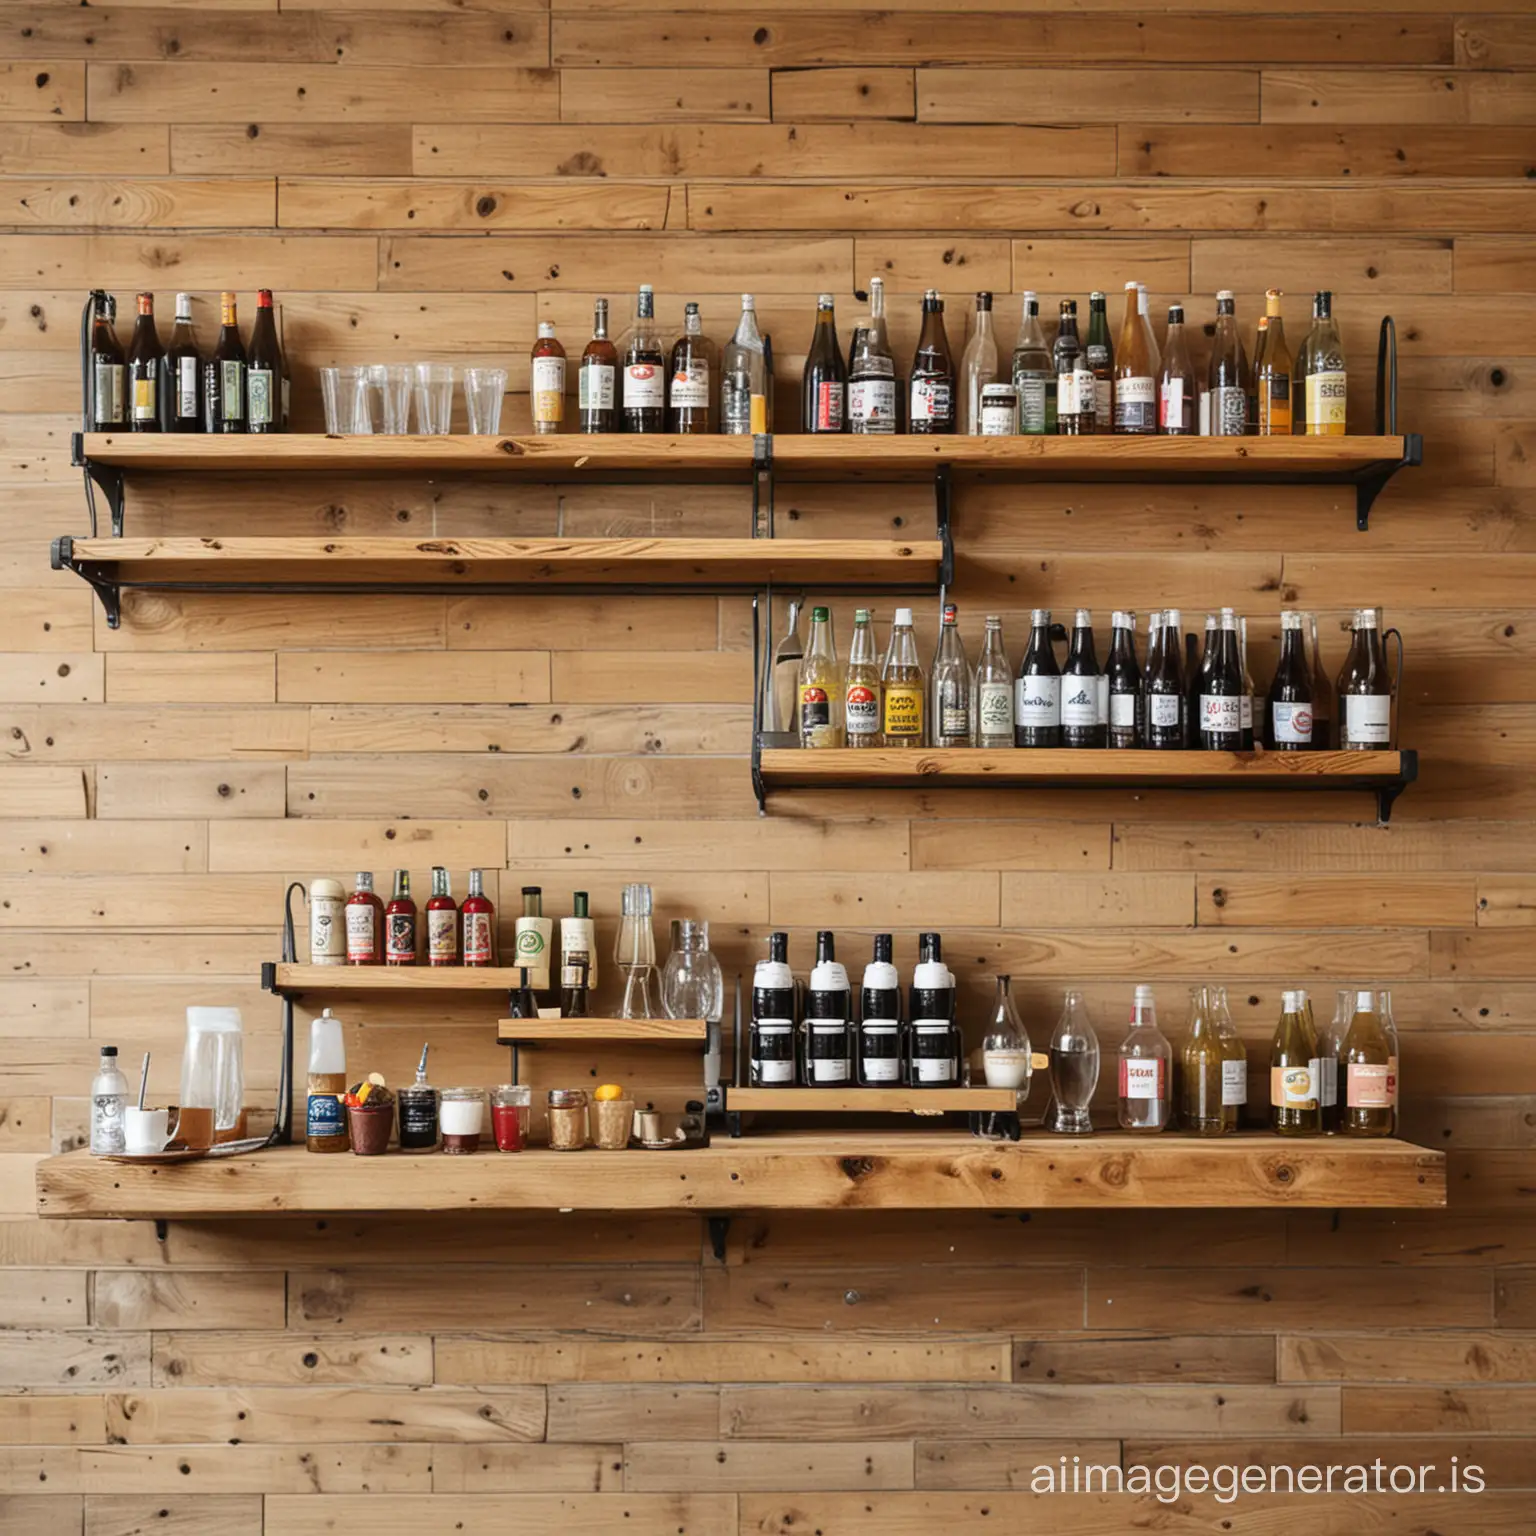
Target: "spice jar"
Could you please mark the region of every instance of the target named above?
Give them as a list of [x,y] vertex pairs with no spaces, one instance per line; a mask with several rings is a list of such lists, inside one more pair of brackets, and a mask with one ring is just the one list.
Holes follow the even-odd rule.
[[526,1144],[531,1105],[531,1089],[526,1086],[508,1084],[493,1088],[491,1098],[493,1131],[498,1150],[505,1152],[520,1152]]
[[592,1135],[595,1145],[602,1150],[624,1150],[628,1145],[635,1122],[635,1103],[629,1098],[594,1099],[591,1108]]
[[580,1150],[585,1147],[587,1136],[587,1093],[580,1089],[555,1089],[548,1093],[547,1106],[549,1147],[553,1150]]
[[441,1095],[439,1113],[442,1147],[443,1153],[463,1155],[478,1152],[484,1125],[486,1098],[484,1090],[475,1087],[445,1088]]

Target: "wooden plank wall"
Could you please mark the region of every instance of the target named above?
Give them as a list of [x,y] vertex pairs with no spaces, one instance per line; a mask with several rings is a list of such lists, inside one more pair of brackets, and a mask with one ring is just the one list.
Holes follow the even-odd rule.
[[[23,1534],[303,1536],[367,1522],[373,1532],[924,1533],[946,1526],[1082,1533],[1160,1526],[1487,1536],[1528,1531],[1536,1468],[1536,947],[1536,788],[1536,466],[1536,19],[1527,0],[1295,0],[994,0],[987,14],[952,0],[780,7],[721,0],[671,15],[637,0],[206,2],[180,7],[5,3],[0,32],[0,1134],[0,1527]],[[1216,286],[1233,285],[1247,330],[1265,285],[1285,286],[1293,340],[1311,287],[1332,287],[1353,361],[1352,422],[1364,425],[1377,319],[1397,316],[1405,422],[1427,446],[1359,536],[1348,496],[1329,490],[998,489],[966,496],[957,515],[965,633],[1002,610],[1016,659],[1026,607],[1232,603],[1256,616],[1264,670],[1281,601],[1323,610],[1331,669],[1346,607],[1379,602],[1408,637],[1402,732],[1425,766],[1388,832],[1363,825],[1364,800],[1103,795],[791,797],[758,822],[746,780],[750,615],[741,600],[136,597],[112,634],[83,583],[47,570],[48,538],[84,528],[79,476],[68,467],[79,303],[88,285],[202,292],[270,284],[281,296],[301,426],[317,422],[315,367],[341,358],[521,362],[540,317],[580,349],[594,296],[653,281],[669,332],[694,296],[718,340],[750,287],[776,337],[786,415],[819,288],[837,293],[845,329],[871,273],[886,277],[899,347],[913,344],[917,290],[940,283],[958,343],[972,289],[994,288],[1006,339],[1024,286],[1054,298],[1137,276],[1205,321]],[[1406,1129],[1452,1157],[1448,1213],[739,1220],[720,1264],[692,1220],[275,1223],[171,1228],[32,1221],[33,1162],[78,1141],[97,1047],[156,1048],[155,1093],[169,1093],[186,1003],[239,1003],[256,1092],[272,1091],[275,1010],[255,989],[287,878],[401,862],[492,868],[504,905],[524,881],[592,890],[607,940],[622,880],[653,879],[661,916],[706,915],[729,968],[747,965],[769,923],[844,929],[944,927],[974,1014],[1000,964],[1019,975],[1029,1028],[1048,1035],[1062,985],[1082,982],[1111,1042],[1132,982],[1151,979],[1176,1024],[1188,982],[1226,981],[1246,1037],[1265,1039],[1284,983],[1390,982],[1405,1033]],[[745,528],[744,492],[412,482],[196,486],[165,479],[135,488],[136,531],[583,532]],[[1481,1463],[1492,1492],[1339,1499],[1188,1497],[1180,1506],[1032,1496],[1031,1468],[1062,1455],[1112,1461]],[[439,1083],[503,1074],[483,1017],[349,1009],[355,1061],[402,1075],[429,1030]],[[793,488],[780,522],[809,535],[926,526],[921,494]]]

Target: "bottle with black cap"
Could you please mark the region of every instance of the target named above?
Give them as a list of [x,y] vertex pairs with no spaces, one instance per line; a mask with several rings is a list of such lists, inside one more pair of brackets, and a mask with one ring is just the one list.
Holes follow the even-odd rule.
[[794,979],[787,960],[788,933],[779,932],[769,935],[769,957],[757,962],[753,979],[752,1010],[749,1031],[749,1086],[756,1088],[794,1087],[795,1081],[795,997]]
[[804,1020],[802,1026],[802,1083],[808,1087],[849,1087],[853,1081],[851,1024],[852,1010],[851,990],[845,967],[835,959],[835,934],[824,930],[817,933],[817,956],[806,995]]
[[939,933],[920,934],[920,959],[914,973],[909,1009],[909,1086],[924,1088],[958,1087],[962,1052],[956,1018],[956,989],[954,976],[942,960],[942,942]]
[[892,961],[893,947],[892,934],[881,934],[874,937],[873,958],[864,971],[861,990],[857,1080],[860,1087],[898,1087],[902,1080],[903,1048],[899,975]]

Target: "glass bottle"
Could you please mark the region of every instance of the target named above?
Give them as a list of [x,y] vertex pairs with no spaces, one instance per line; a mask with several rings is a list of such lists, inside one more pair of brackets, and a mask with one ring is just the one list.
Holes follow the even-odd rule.
[[310,1052],[306,1079],[305,1138],[307,1152],[322,1154],[345,1152],[349,1146],[348,1114],[341,1100],[347,1089],[345,1046],[342,1021],[335,1017],[330,1008],[324,1008],[320,1016],[312,1019],[310,1025]]
[[554,934],[554,920],[543,913],[541,886],[530,885],[522,887],[523,913],[514,919],[515,965],[527,971],[527,984],[541,1006],[550,1000],[551,981],[550,963]]
[[1090,1108],[1100,1072],[1100,1046],[1080,991],[1073,989],[1065,992],[1063,1010],[1052,1038],[1049,1052],[1052,1099],[1045,1121],[1046,1130],[1060,1134],[1092,1134]]
[[993,294],[984,291],[976,293],[974,326],[962,356],[961,369],[961,386],[963,401],[963,416],[961,430],[967,435],[982,435],[982,391],[986,385],[996,382],[999,371],[998,351],[993,326]]
[[1125,304],[1115,376],[1113,430],[1118,434],[1151,435],[1157,432],[1158,398],[1157,367],[1147,345],[1147,336],[1140,310],[1141,291],[1135,282],[1125,284]]
[[469,872],[469,891],[460,908],[461,952],[463,966],[468,967],[493,967],[496,963],[495,908],[483,889],[483,872],[472,868]]
[[92,1155],[120,1155],[126,1153],[126,1112],[129,1090],[126,1079],[118,1064],[118,1049],[114,1046],[103,1046],[100,1050],[98,1069],[91,1084],[91,1108],[89,1148]]
[[1281,303],[1283,295],[1281,290],[1272,288],[1266,291],[1267,337],[1263,361],[1255,387],[1258,404],[1258,435],[1292,435],[1292,404],[1293,358],[1284,333]]
[[651,887],[643,882],[624,885],[621,897],[621,920],[614,957],[626,983],[619,1017],[626,1019],[648,1019],[657,1017],[650,990],[656,963],[655,943],[652,921],[653,900]]
[[1089,327],[1084,349],[1087,365],[1094,377],[1094,397],[1095,431],[1107,434],[1116,429],[1116,350],[1110,339],[1107,317],[1107,298],[1103,291],[1095,291],[1090,294],[1089,309]]
[[971,709],[973,685],[971,670],[957,626],[957,609],[954,603],[946,603],[943,608],[941,627],[930,675],[932,745],[943,748],[970,747],[972,730]]
[[1340,332],[1332,315],[1332,292],[1320,291],[1314,295],[1313,321],[1296,368],[1297,379],[1294,389],[1293,432],[1308,435],[1344,435],[1346,431],[1347,401],[1347,370]]
[[959,1086],[962,1048],[957,1021],[955,977],[943,961],[941,935],[929,931],[919,936],[919,962],[914,971],[909,1007],[909,1085],[925,1089]]
[[261,288],[257,295],[257,312],[251,335],[247,375],[248,431],[254,434],[270,434],[282,430],[284,425],[283,384],[285,371],[276,328],[272,291]]
[[1355,611],[1350,649],[1337,681],[1337,694],[1339,702],[1339,750],[1387,751],[1391,744],[1391,687],[1380,637],[1376,609],[1363,608]]
[[1148,658],[1145,676],[1145,745],[1150,749],[1177,750],[1187,747],[1187,708],[1182,656],[1181,611],[1169,608],[1154,616],[1159,621],[1149,636]]
[[848,371],[837,340],[833,295],[821,294],[818,298],[815,326],[803,373],[802,386],[802,431],[809,433],[842,433],[845,429],[845,409]]
[[175,319],[162,370],[162,402],[164,431],[195,433],[202,431],[200,385],[201,360],[192,321],[192,294],[180,291],[176,296]]
[[1343,1042],[1353,1016],[1356,992],[1348,988],[1337,988],[1334,1015],[1329,1023],[1318,1027],[1319,1095],[1323,1132],[1333,1134],[1339,1132],[1343,1106],[1340,1090],[1340,1056]]
[[1273,679],[1268,690],[1264,741],[1269,750],[1292,752],[1310,750],[1313,736],[1312,687],[1302,631],[1304,614],[1288,610],[1281,613],[1281,650]]
[[1229,1007],[1226,987],[1217,985],[1209,988],[1211,1019],[1221,1046],[1222,1060],[1222,1107],[1231,1131],[1238,1130],[1247,1098],[1247,1050],[1235,1027]]
[[1248,375],[1248,433],[1257,433],[1258,413],[1258,380],[1264,365],[1264,357],[1268,341],[1269,318],[1267,314],[1257,319],[1255,347]]
[[439,1119],[437,1090],[428,1082],[427,1067],[429,1045],[424,1043],[413,1084],[400,1089],[397,1094],[399,1145],[401,1151],[431,1151],[437,1148]]
[[666,423],[665,378],[666,359],[654,316],[654,293],[651,284],[641,284],[638,290],[634,320],[624,339],[623,349],[622,394],[619,427],[622,432],[637,434],[659,434],[664,432]]
[[345,904],[346,952],[348,965],[376,965],[384,963],[384,904],[374,891],[372,872],[357,872],[354,891]]
[[925,681],[917,654],[911,608],[897,608],[881,677],[883,712],[883,745],[890,748],[922,748],[926,743],[927,703]]
[[765,708],[764,727],[768,731],[798,732],[798,679],[805,648],[800,632],[800,616],[804,606],[802,598],[789,599],[786,631],[775,649],[770,685],[770,695]]
[[1333,746],[1333,725],[1335,714],[1332,683],[1324,669],[1320,651],[1319,622],[1316,613],[1308,613],[1306,617],[1311,649],[1312,713],[1312,741],[1314,750],[1330,750]]
[[1208,371],[1210,434],[1214,436],[1246,435],[1248,428],[1248,390],[1249,376],[1246,356],[1235,318],[1235,300],[1231,290],[1220,290],[1217,295],[1217,317]]
[[213,352],[204,373],[204,430],[211,433],[237,434],[246,432],[246,390],[247,356],[239,333],[235,293],[225,291],[221,296],[221,326]]
[[97,293],[94,302],[90,349],[92,393],[91,425],[97,430],[124,426],[127,403],[125,355],[113,327],[114,302],[109,294]]
[[1106,743],[1112,749],[1135,749],[1143,746],[1145,709],[1142,672],[1135,653],[1136,615],[1128,611],[1114,611],[1111,647],[1106,664],[1106,677],[1108,693],[1108,719]]
[[1322,1127],[1317,1040],[1306,1009],[1306,992],[1298,990],[1282,992],[1282,1015],[1274,1036],[1271,1049],[1271,1128],[1275,1134],[1297,1136],[1321,1134]]
[[449,967],[459,964],[459,909],[452,895],[450,876],[446,867],[433,867],[431,896],[426,904],[427,956],[430,967]]
[[1056,370],[1040,323],[1038,295],[1031,290],[1023,294],[1023,309],[1020,328],[1012,360],[1013,379],[1018,398],[1019,432],[1028,435],[1044,435],[1055,431],[1055,412]]
[[991,1020],[982,1043],[981,1057],[983,1076],[988,1087],[1014,1090],[1015,1108],[1008,1111],[986,1111],[970,1116],[973,1133],[990,1140],[1017,1140],[1021,1132],[1019,1109],[1027,1099],[1032,1072],[1032,1059],[1029,1040],[1013,1000],[1010,976],[997,976],[997,984]]
[[735,331],[723,351],[720,390],[720,432],[730,435],[764,434],[770,430],[770,419],[765,344],[757,326],[754,295],[742,294],[742,314]]
[[1007,655],[1000,615],[987,615],[985,636],[975,675],[972,710],[973,744],[980,748],[1012,748],[1015,743],[1014,710],[1014,678]]
[[768,936],[768,957],[757,962],[754,973],[749,1038],[748,1084],[753,1088],[791,1087],[795,1086],[795,989],[793,975],[787,960],[788,933],[776,932]]
[[1255,697],[1253,679],[1248,665],[1247,620],[1245,616],[1237,616],[1237,640],[1239,672],[1243,689],[1240,699],[1240,715],[1242,742],[1241,751],[1251,751],[1255,749],[1257,717],[1259,737],[1262,737],[1263,703]]
[[618,363],[617,350],[608,334],[609,302],[604,297],[595,300],[593,335],[584,350],[577,370],[579,429],[583,434],[610,433],[616,429],[616,379]]
[[[1150,360],[1152,377],[1156,380],[1160,373],[1161,365],[1161,355],[1150,316],[1150,302],[1148,289],[1146,283],[1137,283],[1139,321],[1142,333],[1146,355]],[[1154,400],[1154,422],[1157,414]]]
[[894,963],[892,934],[879,934],[874,937],[872,959],[864,970],[861,987],[857,1082],[859,1087],[896,1087],[901,1083],[906,1052],[903,1034],[899,976]]
[[1343,1135],[1355,1137],[1387,1137],[1394,1131],[1391,1083],[1393,1050],[1377,1008],[1375,992],[1362,989],[1356,996],[1353,1013],[1340,1048],[1339,1065],[1346,1081],[1340,1128]]
[[922,308],[922,326],[909,378],[909,432],[915,435],[953,434],[956,422],[956,376],[943,321],[944,303],[937,290],[925,290]]
[[710,950],[708,922],[684,918],[678,922],[676,941],[663,970],[660,986],[662,1007],[666,1018],[703,1020],[718,1024],[723,1012],[724,1000],[723,974],[718,959]]
[[1101,749],[1107,745],[1107,729],[1100,719],[1099,698],[1101,674],[1096,656],[1090,610],[1077,609],[1067,661],[1061,673],[1061,745],[1068,748]]
[[684,331],[673,345],[668,371],[668,431],[677,435],[709,434],[714,429],[714,346],[703,333],[699,304],[691,301],[685,304]]
[[1168,312],[1168,324],[1158,385],[1158,430],[1165,435],[1192,435],[1196,429],[1197,388],[1185,331],[1185,314],[1182,305],[1170,305]]
[[153,293],[143,292],[137,296],[137,317],[126,358],[126,373],[128,393],[128,425],[133,432],[157,433],[163,430],[160,393],[163,382],[163,356],[153,317]]
[[801,746],[805,748],[841,748],[844,738],[842,714],[844,679],[838,665],[829,608],[818,606],[813,609],[810,643],[801,662],[797,684],[797,721]]
[[1219,629],[1208,636],[1207,651],[1212,659],[1209,669],[1202,668],[1200,711],[1199,746],[1205,750],[1237,751],[1242,749],[1241,706],[1244,688],[1237,642],[1236,616],[1231,608],[1222,608]]
[[846,1088],[853,1084],[852,997],[846,969],[835,957],[835,937],[831,931],[818,931],[816,959],[806,991],[801,1036],[801,1083],[808,1087]]
[[556,337],[554,323],[545,321],[538,324],[537,335],[530,354],[530,406],[533,431],[538,435],[559,434],[564,418],[566,351]]
[[1052,748],[1061,746],[1061,675],[1050,635],[1051,611],[1035,608],[1031,614],[1031,632],[1016,682],[1014,710],[1016,746],[1022,748]]
[[1172,1119],[1171,1046],[1157,1026],[1153,988],[1138,984],[1135,993],[1129,1028],[1119,1050],[1119,1122],[1122,1129],[1141,1133],[1159,1132],[1167,1128]]
[[1393,1010],[1390,990],[1382,989],[1377,992],[1377,1010],[1387,1037],[1390,1050],[1388,1092],[1392,1108],[1394,1132],[1396,1128],[1400,1098],[1400,1039]]
[[845,742],[849,748],[877,748],[882,744],[881,691],[879,668],[870,610],[861,608],[856,610],[854,627],[843,688]]
[[1227,1122],[1222,1091],[1224,1060],[1222,1046],[1212,1020],[1207,987],[1194,986],[1189,989],[1189,1020],[1187,1032],[1180,1048],[1180,1125],[1183,1130],[1206,1136],[1222,1135],[1235,1128],[1235,1113],[1231,1127]]
[[411,896],[409,870],[397,869],[394,874],[392,896],[385,909],[385,965],[400,966],[414,965],[417,960],[417,907]]
[[887,435],[897,432],[898,404],[894,365],[885,318],[883,280],[877,276],[871,278],[869,286],[869,315],[867,323],[856,326],[848,362],[848,429],[852,434]]
[[1061,435],[1091,435],[1096,428],[1096,387],[1078,335],[1076,301],[1064,299],[1061,303],[1057,335],[1053,347],[1053,359],[1056,369],[1055,431]]

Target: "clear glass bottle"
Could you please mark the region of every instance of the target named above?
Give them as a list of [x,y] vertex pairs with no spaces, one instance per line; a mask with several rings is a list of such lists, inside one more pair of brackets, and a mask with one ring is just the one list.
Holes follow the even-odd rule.
[[743,293],[741,315],[736,330],[724,349],[721,368],[720,432],[730,435],[762,434],[771,430],[765,345],[757,326],[754,295]]
[[1115,368],[1113,431],[1120,434],[1151,435],[1157,432],[1157,364],[1148,345],[1148,327],[1144,327],[1140,311],[1141,289],[1133,281],[1125,284],[1125,306]]
[[1305,340],[1296,371],[1297,376],[1294,388],[1293,431],[1300,435],[1344,435],[1346,431],[1347,375],[1345,356],[1339,331],[1332,314],[1332,292],[1319,290],[1314,297],[1312,328]]
[[912,627],[912,611],[908,608],[897,608],[881,678],[883,713],[883,745],[889,748],[919,749],[926,744],[927,694]]
[[1390,990],[1382,989],[1377,992],[1377,1010],[1388,1040],[1390,1051],[1388,1089],[1393,1115],[1393,1134],[1396,1132],[1400,1099],[1400,1040],[1393,1010]]
[[983,647],[975,673],[972,710],[973,744],[980,748],[1012,748],[1015,744],[1014,711],[1014,679],[1007,655],[1000,615],[987,615]]
[[1271,1045],[1271,1129],[1277,1135],[1306,1136],[1320,1134],[1323,1128],[1319,1088],[1320,1071],[1316,1035],[1310,1019],[1305,990],[1289,990],[1282,992],[1282,1014]]
[[1189,1019],[1186,1033],[1180,1048],[1179,1117],[1181,1129],[1198,1135],[1213,1136],[1224,1134],[1226,1129],[1222,1100],[1222,1055],[1220,1043],[1211,1019],[1208,991],[1203,985],[1189,988]]
[[973,330],[962,355],[961,370],[961,387],[963,411],[961,431],[967,435],[982,435],[981,407],[982,391],[986,385],[997,381],[999,370],[998,350],[993,325],[993,294],[984,291],[976,294],[976,306]]
[[1171,305],[1168,311],[1168,323],[1158,388],[1158,430],[1165,435],[1193,435],[1197,429],[1196,415],[1198,392],[1185,331],[1185,314],[1182,305]]
[[626,1019],[649,1019],[657,1016],[651,993],[651,986],[656,964],[655,940],[652,925],[653,895],[649,883],[631,883],[624,886],[621,898],[621,921],[616,945],[615,960],[624,979],[625,989],[619,1017]]
[[1236,1029],[1229,1006],[1227,987],[1213,984],[1209,989],[1211,1019],[1222,1048],[1222,1112],[1229,1117],[1229,1129],[1234,1131],[1239,1128],[1247,1101],[1247,1049]]
[[1266,293],[1266,317],[1268,322],[1264,355],[1254,383],[1257,405],[1257,431],[1259,435],[1292,436],[1293,358],[1284,334],[1281,290],[1271,288]]
[[764,709],[764,730],[772,732],[798,732],[798,680],[805,647],[800,632],[800,620],[804,605],[802,598],[789,598],[785,633],[774,649],[772,669],[769,680],[769,690]]
[[1023,312],[1012,361],[1013,379],[1018,398],[1019,432],[1028,435],[1043,435],[1054,431],[1056,372],[1039,317],[1039,297],[1033,290],[1023,293]]
[[1028,1095],[1032,1066],[1030,1043],[1012,996],[1010,976],[1000,975],[997,980],[992,1016],[982,1043],[981,1064],[986,1086],[1014,1090],[1016,1107],[1010,1111],[986,1111],[970,1117],[973,1133],[990,1140],[1017,1140],[1021,1130],[1019,1110]]
[[533,432],[539,435],[553,435],[559,433],[563,424],[567,359],[564,347],[556,337],[554,323],[545,321],[538,324],[537,337],[530,354],[530,404]]
[[1153,990],[1150,986],[1140,985],[1136,988],[1129,1028],[1119,1050],[1119,1123],[1123,1129],[1144,1134],[1166,1130],[1172,1119],[1172,1047],[1157,1025]]
[[1081,991],[1072,989],[1065,993],[1063,1009],[1051,1041],[1049,1053],[1052,1100],[1045,1122],[1046,1129],[1057,1134],[1091,1134],[1093,1130],[1090,1109],[1100,1072],[1100,1045],[1087,1011]]
[[709,948],[709,926],[706,921],[683,919],[677,923],[677,942],[667,959],[660,981],[661,1002],[666,1017],[676,1019],[700,1019],[718,1024],[723,1012],[723,975],[718,959]]
[[854,627],[843,688],[845,741],[849,748],[878,748],[882,743],[881,697],[880,672],[870,610],[862,608],[856,610]]
[[1331,1020],[1317,1028],[1317,1057],[1319,1064],[1319,1081],[1318,1086],[1323,1132],[1332,1135],[1339,1131],[1343,1105],[1340,1090],[1339,1058],[1341,1046],[1353,1015],[1355,991],[1349,988],[1337,988],[1335,1010]]
[[848,362],[848,429],[850,433],[865,435],[888,435],[897,432],[899,415],[894,363],[885,318],[883,280],[877,276],[871,278],[869,286],[869,319],[855,327]]
[[797,686],[797,722],[801,747],[809,749],[840,748],[843,744],[843,675],[838,665],[829,608],[819,606],[813,609],[810,643],[801,662]]
[[1217,318],[1208,370],[1209,410],[1209,433],[1215,436],[1245,435],[1249,432],[1248,415],[1249,374],[1246,356],[1235,318],[1235,300],[1231,290],[1223,290],[1217,293]]
[[1395,1050],[1377,1008],[1376,992],[1362,989],[1356,996],[1352,1018],[1340,1048],[1339,1063],[1345,1078],[1344,1106],[1340,1122],[1341,1133],[1353,1137],[1387,1137],[1394,1129]]
[[940,634],[930,675],[931,719],[931,743],[937,748],[969,747],[971,740],[972,673],[958,629],[956,604],[945,603],[943,610]]
[[577,369],[579,431],[588,434],[613,432],[616,424],[616,380],[618,365],[618,351],[608,334],[609,302],[605,297],[595,300],[593,335],[583,352]]
[[90,1150],[93,1155],[122,1155],[126,1149],[126,1110],[129,1091],[127,1081],[119,1067],[117,1046],[103,1046],[100,1052],[99,1065],[91,1086]]

